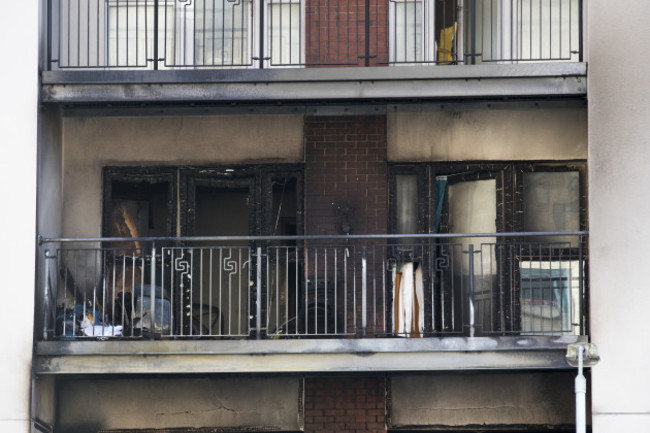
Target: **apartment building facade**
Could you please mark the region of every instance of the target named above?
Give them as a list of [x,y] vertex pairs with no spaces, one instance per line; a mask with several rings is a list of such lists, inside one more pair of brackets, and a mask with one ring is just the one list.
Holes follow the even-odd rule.
[[643,112],[621,119],[602,106],[604,97],[615,106],[627,93],[610,93],[609,75],[594,72],[603,90],[588,88],[594,63],[609,61],[600,50],[611,42],[593,30],[612,10],[580,1],[249,2],[211,1],[52,1],[41,4],[42,47],[38,118],[36,251],[31,380],[30,424],[32,431],[72,432],[199,431],[574,431],[574,370],[565,359],[568,345],[592,340],[601,347],[602,364],[593,368],[587,420],[592,431],[610,431],[616,425],[643,426],[647,416],[638,398],[644,376],[623,400],[611,401],[612,378],[621,373],[616,332],[605,309],[612,304],[609,283],[621,284],[608,263],[626,267],[630,296],[640,280],[626,247],[624,261],[612,260],[610,218],[619,218],[608,203],[620,201],[626,181],[608,171],[613,159],[625,167],[640,164],[641,142],[633,133],[614,155],[608,144],[610,117],[632,128]]

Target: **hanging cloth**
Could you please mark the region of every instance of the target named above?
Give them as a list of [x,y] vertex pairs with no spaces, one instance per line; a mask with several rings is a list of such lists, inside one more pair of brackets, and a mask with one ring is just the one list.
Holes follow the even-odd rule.
[[411,330],[411,337],[416,338],[420,338],[423,336],[424,326],[424,299],[423,276],[422,266],[417,265],[414,278],[414,292],[415,296],[413,309],[414,315]]
[[393,329],[398,336],[420,338],[424,329],[424,299],[423,274],[421,266],[415,265],[411,262],[405,262],[401,268],[401,272],[397,272],[395,266],[393,269],[394,273],[393,282],[393,294],[394,298],[393,309],[394,325]]
[[406,336],[410,334],[412,325],[414,301],[414,283],[413,262],[405,262],[402,267],[402,276],[399,291],[399,300],[398,321],[398,334],[401,335]]

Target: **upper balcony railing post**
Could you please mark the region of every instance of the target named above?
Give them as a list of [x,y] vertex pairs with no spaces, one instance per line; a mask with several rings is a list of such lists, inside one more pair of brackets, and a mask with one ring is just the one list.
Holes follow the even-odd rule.
[[370,0],[365,0],[365,9],[364,30],[365,34],[364,53],[364,66],[370,66]]
[[471,13],[470,22],[470,52],[469,56],[471,59],[469,64],[475,64],[476,60],[476,0],[471,0],[470,15]]
[[46,32],[47,32],[46,50],[47,50],[46,57],[46,61],[45,70],[51,70],[52,56],[52,34],[53,30],[52,21],[52,0],[47,0],[47,28]]
[[583,42],[583,10],[584,12],[583,5],[583,0],[578,0],[578,16],[579,38],[579,62],[583,62],[583,54],[584,56],[583,49],[584,51]]
[[158,71],[159,53],[159,0],[154,0],[154,6],[153,39],[153,69]]

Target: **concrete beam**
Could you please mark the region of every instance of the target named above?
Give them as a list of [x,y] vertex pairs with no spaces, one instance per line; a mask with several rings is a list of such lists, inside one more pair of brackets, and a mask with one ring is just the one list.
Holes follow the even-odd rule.
[[586,96],[586,65],[582,63],[557,63],[559,64],[454,66],[444,67],[354,68],[328,68],[269,70],[181,71],[51,71],[42,73],[41,101],[45,103],[91,103],[230,102],[257,101],[314,101],[415,99],[492,98],[548,96],[555,97]]
[[570,342],[578,341],[580,337],[495,337],[459,338],[407,339],[289,340],[159,341],[118,341],[42,342],[37,344],[37,361],[34,366],[36,374],[131,374],[154,373],[237,373],[423,371],[526,369],[568,369],[565,359],[566,347]]

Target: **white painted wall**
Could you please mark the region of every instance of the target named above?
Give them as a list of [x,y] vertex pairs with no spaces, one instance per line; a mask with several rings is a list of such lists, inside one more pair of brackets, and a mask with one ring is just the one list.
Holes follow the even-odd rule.
[[0,296],[3,300],[0,304],[0,327],[2,331],[0,358],[0,381],[2,388],[0,395],[0,431],[8,433],[29,431],[29,409],[33,324],[35,266],[37,139],[38,49],[38,1],[30,1],[5,3],[0,18],[0,38],[3,42],[0,58],[0,69],[2,76],[0,83],[0,159],[2,166],[0,173],[0,195],[3,205],[0,214]]
[[425,112],[403,112],[389,113],[387,119],[388,160],[393,162],[404,161],[520,160],[562,160],[583,159],[587,158],[587,113],[585,108],[560,108],[540,109],[508,109]]
[[267,162],[274,163],[301,162],[303,158],[303,115],[227,115],[221,116],[132,117],[78,118],[63,118],[63,235],[71,237],[101,236],[101,185],[102,167],[112,165],[212,165],[258,163]]
[[650,86],[648,78],[650,71],[650,56],[647,42],[650,38],[650,3],[646,0],[627,0],[618,2],[608,1],[591,2],[589,9],[588,23],[589,67],[588,85],[589,93],[589,202],[591,278],[591,336],[600,349],[601,361],[593,370],[593,433],[650,431],[650,319],[650,292],[647,245],[650,238],[648,219],[650,211]]

